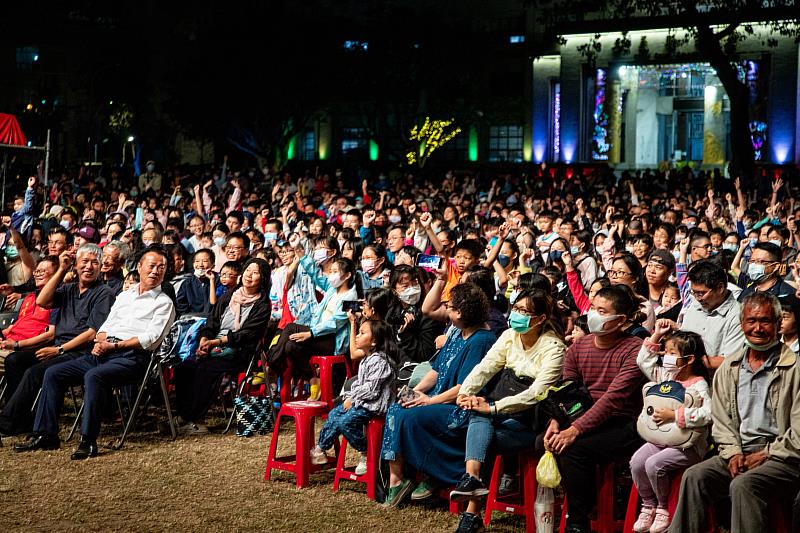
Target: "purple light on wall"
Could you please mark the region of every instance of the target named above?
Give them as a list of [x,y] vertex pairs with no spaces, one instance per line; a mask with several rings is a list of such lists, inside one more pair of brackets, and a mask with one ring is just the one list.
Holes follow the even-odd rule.
[[595,83],[595,106],[593,115],[594,121],[594,129],[592,139],[592,158],[595,160],[608,160],[608,155],[610,147],[607,141],[608,131],[608,114],[606,110],[606,97],[607,75],[605,69],[597,69]]
[[560,83],[556,83],[554,88],[553,109],[552,113],[553,117],[553,137],[552,141],[553,151],[553,160],[558,161],[560,156],[561,148],[560,130],[561,126],[561,102]]

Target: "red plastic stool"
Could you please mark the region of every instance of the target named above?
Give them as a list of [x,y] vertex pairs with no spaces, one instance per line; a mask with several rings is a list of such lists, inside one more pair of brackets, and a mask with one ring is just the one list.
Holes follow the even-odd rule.
[[346,378],[352,377],[351,368],[345,356],[339,355],[331,356],[315,356],[310,358],[310,364],[315,365],[319,367],[320,388],[320,401],[328,403],[328,410],[333,408],[333,402],[336,394],[333,388],[333,369],[334,365],[341,364],[345,366]]
[[498,496],[499,485],[503,474],[503,456],[499,454],[495,460],[489,487],[489,493],[487,499],[484,520],[484,525],[489,526],[493,512],[502,512],[525,516],[525,529],[527,533],[532,533],[536,530],[535,511],[535,504],[537,488],[536,477],[536,468],[539,461],[529,452],[520,452],[519,457],[520,481],[521,492],[503,497]]
[[[614,519],[614,491],[616,479],[614,462],[598,466],[597,479],[597,516],[596,520],[592,520],[590,526],[592,530],[598,533],[612,533],[623,530],[624,521]],[[564,533],[566,528],[566,518],[568,513],[567,502],[567,497],[565,496],[561,511],[560,532]]]
[[375,500],[376,484],[376,477],[380,462],[380,451],[382,443],[384,423],[384,418],[373,418],[368,422],[366,430],[367,450],[367,472],[362,475],[356,475],[353,468],[345,468],[345,462],[347,443],[346,439],[342,438],[342,443],[338,455],[336,470],[334,478],[333,491],[338,491],[340,480],[346,480],[365,483],[367,487],[367,495],[369,499]]
[[436,496],[448,502],[448,509],[449,513],[458,516],[461,512],[465,511],[467,506],[467,502],[455,502],[450,499],[450,494],[455,487],[453,486],[449,486],[445,487],[441,487],[436,490]]
[[[273,435],[267,460],[264,480],[269,481],[273,469],[291,472],[295,474],[297,487],[302,488],[308,486],[310,473],[335,465],[335,460],[331,459],[328,465],[315,465],[310,462],[310,451],[314,442],[314,418],[326,416],[328,412],[328,406],[325,402],[309,401],[298,401],[282,404],[274,425]],[[295,421],[295,455],[277,458],[276,453],[281,421],[282,417],[293,417]]]
[[[624,533],[628,533],[633,531],[633,526],[638,518],[639,504],[639,495],[635,484],[632,485],[628,503],[623,530]],[[677,506],[683,472],[684,469],[672,475],[668,504],[668,508],[670,519],[673,515]]]

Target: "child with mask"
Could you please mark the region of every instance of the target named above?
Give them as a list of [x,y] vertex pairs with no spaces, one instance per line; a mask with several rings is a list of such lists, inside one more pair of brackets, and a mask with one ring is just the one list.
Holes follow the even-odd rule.
[[[707,431],[711,423],[711,401],[709,387],[709,376],[703,360],[706,355],[703,342],[698,333],[679,331],[671,333],[671,321],[662,319],[657,321],[654,332],[643,344],[637,358],[637,364],[648,379],[653,382],[676,381],[682,384],[688,393],[701,400],[699,407],[673,409],[659,408],[651,415],[657,426],[674,421],[679,428],[701,428]],[[706,438],[700,438],[696,446],[685,449],[657,445],[649,442],[644,444],[633,456],[630,462],[632,477],[643,502],[641,511],[633,529],[639,533],[664,533],[670,524],[668,505],[671,482],[670,475],[702,461],[705,452]],[[661,364],[658,357],[663,343],[664,350]]]

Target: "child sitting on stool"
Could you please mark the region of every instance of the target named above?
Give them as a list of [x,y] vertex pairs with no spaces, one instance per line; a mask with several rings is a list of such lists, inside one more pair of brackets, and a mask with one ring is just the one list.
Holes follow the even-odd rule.
[[356,347],[370,354],[361,361],[356,378],[353,382],[343,402],[332,410],[320,432],[318,445],[311,450],[312,464],[327,464],[329,459],[325,451],[331,449],[339,435],[343,435],[349,444],[362,455],[355,470],[356,476],[367,473],[366,454],[367,445],[364,428],[371,418],[385,415],[390,404],[394,401],[395,391],[396,366],[399,359],[399,350],[395,341],[395,334],[391,326],[382,321],[372,320],[365,320],[361,324],[355,340]]

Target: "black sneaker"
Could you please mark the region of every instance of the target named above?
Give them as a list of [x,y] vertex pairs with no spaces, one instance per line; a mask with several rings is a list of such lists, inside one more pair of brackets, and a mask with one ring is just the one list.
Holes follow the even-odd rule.
[[485,531],[482,519],[480,515],[465,512],[460,515],[460,518],[456,533],[481,533]]
[[489,492],[485,485],[478,479],[470,475],[465,473],[453,491],[450,492],[450,500],[457,502],[476,499],[485,497]]

